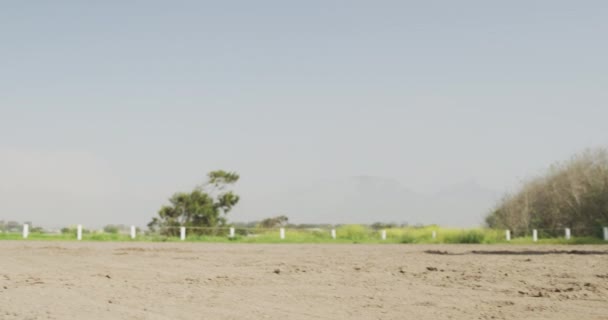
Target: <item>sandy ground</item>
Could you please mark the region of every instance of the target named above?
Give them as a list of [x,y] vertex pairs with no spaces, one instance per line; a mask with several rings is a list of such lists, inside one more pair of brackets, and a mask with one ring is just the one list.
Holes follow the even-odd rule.
[[[560,246],[408,245],[339,245],[156,243],[121,243],[0,241],[0,319],[436,319],[608,319],[608,254],[557,254],[537,255],[472,254],[471,250],[592,250],[608,253],[608,246]],[[446,251],[455,255],[424,253],[427,250]]]

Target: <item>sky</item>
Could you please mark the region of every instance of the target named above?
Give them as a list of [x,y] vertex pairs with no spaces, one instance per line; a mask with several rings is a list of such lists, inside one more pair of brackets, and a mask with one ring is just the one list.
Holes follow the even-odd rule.
[[[204,181],[207,172],[218,169],[236,171],[242,176],[236,188],[243,199],[228,218],[233,221],[250,221],[281,213],[298,223],[317,222],[342,223],[396,220],[395,216],[369,207],[350,222],[347,212],[362,207],[355,203],[339,207],[325,200],[305,210],[289,206],[307,190],[309,204],[328,194],[347,199],[342,190],[366,177],[387,182],[374,191],[398,189],[427,196],[469,186],[499,194],[516,191],[522,181],[542,173],[551,163],[568,158],[584,149],[608,146],[608,40],[608,2],[604,1],[256,1],[106,1],[96,3],[60,0],[51,2],[7,1],[0,4],[0,220],[28,221],[52,227],[79,223],[97,226],[112,223],[145,225],[174,192],[187,191]],[[423,205],[416,219],[421,223],[452,221],[463,211],[434,215],[433,221],[426,221]],[[486,200],[473,209],[478,218],[493,205]],[[474,225],[482,219],[465,219],[459,224]],[[409,221],[407,212],[401,212],[404,221]]]

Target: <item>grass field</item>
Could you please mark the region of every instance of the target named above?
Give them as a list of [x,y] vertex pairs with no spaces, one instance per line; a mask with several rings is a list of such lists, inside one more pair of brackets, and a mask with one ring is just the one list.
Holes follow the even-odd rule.
[[[336,229],[337,238],[333,239],[329,230],[316,230],[286,229],[286,239],[280,239],[278,230],[247,230],[247,236],[245,230],[237,230],[237,235],[233,238],[227,237],[227,230],[221,230],[220,235],[198,235],[193,232],[188,232],[186,242],[249,243],[360,243],[371,244],[375,243],[428,244],[535,244],[608,244],[608,242],[598,237],[579,237],[573,236],[569,241],[562,237],[539,237],[538,241],[534,242],[531,236],[515,237],[510,241],[506,241],[504,230],[483,229],[464,229],[444,228],[432,226],[426,227],[411,227],[386,229],[386,240],[381,239],[381,232],[362,225],[344,225]],[[128,234],[115,234],[100,232],[85,232],[82,236],[82,241],[120,241],[181,242],[179,236],[167,236],[159,234],[139,233],[136,239],[131,239]],[[27,240],[76,240],[76,234],[30,233]],[[0,233],[0,240],[22,240],[22,233]],[[436,237],[432,238],[435,231]]]

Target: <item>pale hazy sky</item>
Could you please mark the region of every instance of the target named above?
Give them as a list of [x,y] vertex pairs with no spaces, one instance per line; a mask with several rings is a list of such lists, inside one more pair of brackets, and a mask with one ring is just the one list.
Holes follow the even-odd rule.
[[[144,225],[174,191],[186,191],[202,181],[207,171],[220,168],[238,171],[242,177],[238,189],[243,198],[231,220],[252,220],[274,214],[271,196],[333,179],[363,175],[394,178],[405,187],[420,193],[431,193],[469,180],[496,191],[514,190],[522,179],[539,173],[550,164],[587,148],[608,145],[608,1],[322,1],[313,1],[55,1],[6,1],[0,4],[0,220],[30,220],[44,224],[93,224],[120,223]],[[310,222],[305,213],[290,214],[294,222]],[[370,213],[370,220],[384,220],[381,212]]]

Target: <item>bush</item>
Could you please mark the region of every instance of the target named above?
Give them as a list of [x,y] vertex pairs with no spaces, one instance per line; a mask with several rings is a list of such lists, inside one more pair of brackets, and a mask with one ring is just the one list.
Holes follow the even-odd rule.
[[543,229],[543,235],[555,237],[561,235],[564,228],[568,227],[578,231],[578,235],[585,236],[602,236],[598,231],[602,226],[608,225],[608,149],[598,149],[577,155],[567,162],[554,164],[545,175],[537,177],[525,183],[519,192],[513,195],[506,195],[491,214],[486,219],[486,224],[492,228],[511,230],[515,234],[524,234],[532,229]]
[[477,230],[470,230],[468,231],[463,231],[456,233],[449,233],[445,235],[444,240],[445,243],[450,243],[471,244],[476,244],[483,243],[486,235],[482,232]]
[[364,240],[369,238],[369,229],[362,225],[345,225],[337,228],[338,237],[348,239],[354,241],[359,241]]
[[395,223],[390,223],[376,222],[371,225],[371,228],[375,230],[390,229],[400,227]]
[[399,239],[400,239],[399,242],[404,244],[415,243],[417,242],[417,238],[412,235],[408,233],[404,233]]
[[[61,229],[61,233],[65,235],[71,235],[76,236],[77,234],[77,227],[65,227]],[[86,229],[83,228],[82,231],[83,234],[87,234],[90,233],[90,230]]]
[[119,227],[114,225],[106,225],[103,229],[105,233],[114,234],[118,234],[119,232]]

